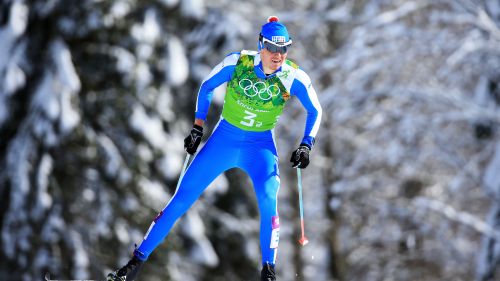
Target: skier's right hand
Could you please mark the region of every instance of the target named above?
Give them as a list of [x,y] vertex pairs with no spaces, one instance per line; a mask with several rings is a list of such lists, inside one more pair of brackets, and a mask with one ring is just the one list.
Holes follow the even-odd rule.
[[201,142],[203,134],[203,127],[198,125],[194,124],[192,129],[190,133],[184,140],[184,147],[187,153],[194,155],[196,152],[198,147]]

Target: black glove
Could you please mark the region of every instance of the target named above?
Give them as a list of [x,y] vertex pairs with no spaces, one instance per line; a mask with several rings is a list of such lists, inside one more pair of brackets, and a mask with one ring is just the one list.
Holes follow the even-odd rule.
[[184,147],[187,153],[194,155],[196,152],[198,147],[201,142],[203,134],[203,127],[200,126],[195,124],[192,129],[190,133],[184,140]]
[[301,144],[298,149],[293,152],[291,157],[290,162],[292,162],[292,167],[295,168],[299,168],[304,169],[308,166],[310,161],[309,160],[310,147],[309,146],[305,144]]

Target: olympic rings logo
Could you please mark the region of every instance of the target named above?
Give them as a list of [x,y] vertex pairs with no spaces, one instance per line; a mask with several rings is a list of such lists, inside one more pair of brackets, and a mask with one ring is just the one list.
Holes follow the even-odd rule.
[[238,82],[240,87],[248,97],[253,97],[258,95],[261,100],[266,101],[270,100],[271,98],[276,96],[280,94],[280,88],[276,85],[271,85],[267,86],[265,82],[259,81],[254,83],[251,79],[243,79]]

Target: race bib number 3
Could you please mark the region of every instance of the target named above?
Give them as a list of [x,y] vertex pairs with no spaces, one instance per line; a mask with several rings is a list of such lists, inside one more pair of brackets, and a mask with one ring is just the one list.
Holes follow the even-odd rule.
[[243,112],[247,115],[246,116],[242,118],[246,120],[240,122],[240,124],[250,127],[254,126],[255,120],[254,118],[258,115],[247,110],[246,110]]

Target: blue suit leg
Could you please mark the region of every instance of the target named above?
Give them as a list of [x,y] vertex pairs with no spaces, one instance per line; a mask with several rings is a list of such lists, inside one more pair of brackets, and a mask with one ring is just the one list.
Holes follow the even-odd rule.
[[258,204],[260,215],[260,241],[263,265],[265,263],[275,264],[279,239],[279,220],[277,206],[277,196],[280,182],[279,178],[278,159],[274,145],[271,141],[266,144],[262,145],[257,145],[246,151],[247,158],[243,167],[252,180]]
[[134,253],[140,260],[146,260],[153,250],[162,242],[169,232],[174,224],[193,204],[200,196],[205,189],[215,178],[226,170],[234,166],[234,150],[225,143],[224,137],[221,137],[219,133],[215,132],[208,141],[195,157],[186,172],[177,191],[166,206],[153,221],[141,244]]

